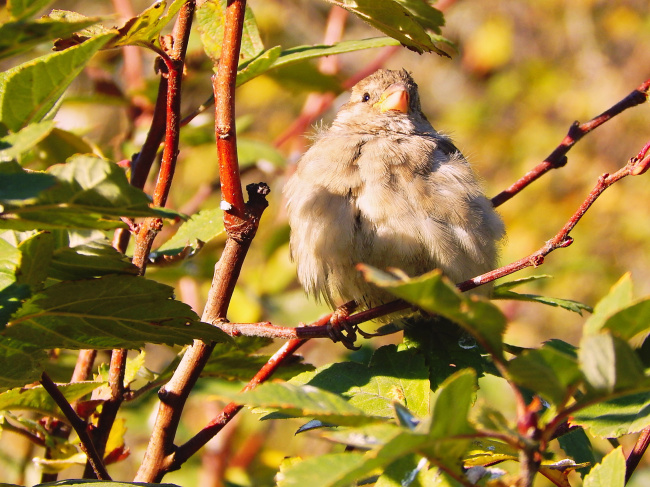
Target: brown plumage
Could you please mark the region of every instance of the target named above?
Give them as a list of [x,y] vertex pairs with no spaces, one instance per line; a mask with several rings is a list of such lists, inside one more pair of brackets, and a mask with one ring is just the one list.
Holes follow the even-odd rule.
[[358,262],[382,268],[399,268],[412,277],[439,267],[453,282],[460,282],[496,267],[497,243],[504,233],[502,221],[484,195],[471,167],[449,138],[435,131],[421,111],[417,85],[406,71],[379,70],[354,86],[348,102],[342,106],[330,128],[316,134],[313,144],[300,160],[295,173],[286,184],[285,190],[291,233],[291,253],[297,263],[299,280],[307,292],[335,306],[353,300],[369,308],[393,299],[388,293],[365,281],[355,267]]

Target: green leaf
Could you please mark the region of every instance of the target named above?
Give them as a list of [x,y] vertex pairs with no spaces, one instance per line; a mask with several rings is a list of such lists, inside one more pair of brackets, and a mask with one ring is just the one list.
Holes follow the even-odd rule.
[[49,135],[54,128],[54,121],[43,122],[31,124],[16,133],[11,133],[4,137],[0,138],[0,161],[7,161],[18,158],[18,157],[31,149]]
[[57,128],[54,128],[37,146],[35,150],[38,154],[39,159],[45,167],[60,163],[80,154],[100,154],[99,149],[82,137],[71,132]]
[[237,75],[236,86],[240,86],[250,80],[268,71],[280,55],[282,51],[281,46],[275,46],[262,52],[255,57],[239,65]]
[[52,2],[52,0],[7,0],[7,8],[10,13],[12,18],[17,20],[32,16]]
[[[16,388],[0,394],[0,411],[9,410],[29,410],[38,412],[40,415],[56,417],[65,420],[65,417],[55,402],[43,387],[39,385],[34,387],[26,388]],[[59,384],[58,389],[69,402],[77,400],[90,393],[102,385],[101,382],[88,381],[66,384]]]
[[592,314],[586,322],[584,326],[584,333],[589,334],[597,333],[611,316],[631,305],[633,301],[633,286],[630,274],[628,273],[623,275],[615,285],[611,288],[609,293],[597,303]]
[[33,21],[24,20],[12,21],[0,25],[0,59],[4,59],[21,53],[33,48],[39,44],[59,38],[69,36],[73,33],[99,22],[100,18],[91,18],[87,17],[83,20],[73,22],[44,17]]
[[[411,0],[386,0],[379,2],[372,0],[329,0],[329,1],[355,14],[374,27],[397,40],[406,47],[419,53],[432,51],[444,56],[449,56],[436,45],[436,41],[440,42],[445,41],[439,37],[433,38],[426,30],[439,32],[439,27],[445,22],[440,12],[424,3]],[[416,3],[422,4],[416,8]]]
[[375,487],[417,487],[422,485],[420,477],[426,470],[428,466],[428,462],[422,457],[416,454],[409,454],[398,459],[388,466],[375,484]]
[[11,228],[20,230],[70,228],[91,228],[106,229],[124,226],[118,217],[156,216],[173,218],[179,215],[175,212],[149,206],[149,198],[140,190],[130,185],[123,170],[119,166],[94,156],[87,155],[74,157],[65,164],[53,166],[48,169],[47,174],[27,172],[20,169],[3,177],[0,186],[0,204],[4,205],[4,210],[0,215],[0,228]]
[[429,437],[433,439],[441,439],[455,436],[472,434],[474,430],[468,420],[469,411],[475,399],[477,387],[477,378],[475,372],[471,369],[464,369],[451,376],[442,384],[434,405],[429,432]]
[[539,349],[526,350],[508,363],[508,375],[511,380],[520,385],[540,394],[557,405],[566,399],[568,387],[583,379],[576,357],[565,353],[546,344]]
[[305,45],[292,47],[282,51],[282,52],[275,62],[271,65],[270,69],[282,67],[311,59],[327,56],[392,45],[398,45],[399,42],[389,37],[375,37],[366,39],[341,41],[332,45]]
[[86,41],[82,44],[63,51],[46,55],[10,69],[0,74],[0,117],[5,125],[11,130],[16,132],[32,123],[40,122],[47,117],[52,115],[52,111],[58,101],[74,78],[78,75],[93,55],[101,48],[110,41],[114,34],[106,34]]
[[[48,287],[25,302],[1,335],[5,340],[14,340],[30,347],[41,349],[61,348],[76,349],[86,348],[103,349],[121,348],[138,349],[148,343],[175,345],[189,344],[195,339],[226,341],[231,339],[218,328],[201,322],[188,305],[173,299],[173,288],[141,277],[122,275],[111,275],[102,278],[76,281],[65,281]],[[9,341],[5,346],[13,345]]]
[[[216,63],[221,56],[221,46],[223,42],[223,27],[225,23],[226,0],[207,0],[196,10],[197,25],[206,54]],[[264,50],[264,46],[261,39],[253,13],[250,7],[246,6],[243,28],[240,53],[240,62],[255,58],[261,54]]]
[[356,452],[347,452],[323,455],[309,458],[282,469],[276,476],[278,487],[348,487],[358,480],[359,472],[368,462],[364,455]]
[[86,244],[70,247],[62,247],[54,251],[49,271],[49,277],[58,280],[68,280],[85,279],[113,274],[127,274],[136,275],[138,270],[125,255],[116,250],[108,241],[91,241]]
[[613,314],[603,323],[602,328],[610,331],[628,341],[637,335],[647,333],[650,329],[650,298],[644,298]]
[[187,221],[180,226],[175,235],[157,249],[155,254],[174,255],[180,254],[188,245],[193,253],[201,245],[224,233],[223,210],[218,208],[199,211],[195,214]]
[[[263,355],[251,355],[239,350],[233,350],[217,355],[213,354],[201,373],[202,377],[215,377],[227,380],[237,380],[246,382],[254,375],[268,362],[271,356]],[[299,374],[313,370],[313,366],[304,363],[296,357],[296,359],[279,367],[272,377],[287,380]]]
[[485,299],[478,296],[461,294],[438,269],[418,277],[404,280],[393,275],[367,265],[359,265],[366,279],[405,300],[416,305],[426,311],[440,315],[460,325],[475,337],[487,352],[503,358],[503,343],[502,338],[507,325],[505,317],[498,308]]
[[261,161],[269,163],[276,167],[284,167],[286,163],[284,156],[271,145],[264,142],[243,137],[238,137],[237,144],[237,151],[240,168],[241,169],[254,165]]
[[290,382],[300,384],[304,383],[348,397],[351,405],[355,406],[369,415],[390,418],[394,416],[393,402],[397,401],[405,406],[415,415],[422,418],[429,414],[429,390],[428,371],[421,353],[415,349],[406,350],[398,348],[394,345],[387,345],[376,350],[368,366],[353,362],[334,363],[320,368],[313,372],[297,376]]
[[406,347],[418,349],[424,355],[428,367],[431,390],[435,391],[444,380],[460,369],[467,368],[473,368],[480,379],[485,373],[498,374],[494,366],[482,348],[470,334],[454,323],[442,317],[416,317],[412,319],[403,319],[400,323],[405,323],[404,332],[404,343]]
[[40,232],[23,241],[19,246],[22,256],[21,264],[17,274],[17,283],[28,285],[33,293],[40,291],[47,276],[54,249],[54,238],[50,233]]
[[0,238],[0,330],[3,329],[13,313],[19,308],[22,301],[30,296],[30,289],[28,285],[17,283],[17,279],[16,274],[22,262],[22,254],[17,248]]
[[252,79],[268,71],[278,68],[286,67],[297,63],[321,57],[392,45],[399,45],[398,41],[389,37],[377,37],[368,39],[343,41],[330,45],[306,45],[289,48],[283,51],[280,46],[273,47],[261,53],[257,56],[239,65],[237,77],[237,87]]
[[137,16],[127,21],[124,26],[119,29],[119,36],[111,43],[111,47],[134,45],[145,47],[150,47],[154,46],[160,48],[159,37],[162,30],[172,19],[184,4],[186,0],[173,0],[165,12],[168,3],[164,0],[156,3],[142,12]]
[[326,391],[310,385],[297,386],[289,383],[266,383],[250,391],[240,394],[236,401],[249,406],[277,409],[290,416],[313,418],[329,424],[344,425],[359,425],[377,421],[379,418],[369,416],[359,409],[353,406],[345,399],[337,394]]
[[509,290],[511,288],[533,279],[528,279],[523,279],[513,282],[505,283],[495,286],[491,297],[494,299],[501,299],[521,301],[534,302],[550,306],[562,308],[582,315],[583,311],[593,312],[591,307],[577,301],[538,295],[517,293]]
[[0,391],[4,391],[15,387],[20,387],[38,380],[41,374],[41,362],[47,360],[47,356],[45,352],[37,349],[26,344],[12,339],[5,339],[0,336]]
[[580,425],[589,428],[594,435],[604,438],[617,438],[625,435],[639,432],[650,425],[650,392],[632,394],[602,402],[581,409],[572,416],[571,424]]
[[588,475],[584,478],[583,487],[624,487],[625,483],[626,463],[624,454],[621,447],[619,447],[609,453],[603,458],[602,462],[594,467]]
[[637,355],[627,342],[615,336],[607,334],[599,334],[597,335],[584,335],[580,344],[579,355],[581,368],[590,386],[597,391],[608,393],[623,390],[632,390],[643,385],[645,378],[643,367]]
[[566,434],[559,437],[558,440],[560,447],[578,464],[587,463],[590,465],[577,470],[583,478],[588,473],[596,461],[591,443],[583,428],[579,428],[573,430]]

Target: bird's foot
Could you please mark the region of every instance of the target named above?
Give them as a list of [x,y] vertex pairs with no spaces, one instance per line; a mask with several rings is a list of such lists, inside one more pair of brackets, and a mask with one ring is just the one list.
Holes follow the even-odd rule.
[[350,301],[340,306],[333,312],[328,324],[328,333],[333,342],[337,342],[339,341],[347,348],[351,350],[359,350],[361,347],[353,345],[357,338],[356,332],[359,330],[355,325],[351,325],[348,321],[349,316],[358,306],[355,301]]

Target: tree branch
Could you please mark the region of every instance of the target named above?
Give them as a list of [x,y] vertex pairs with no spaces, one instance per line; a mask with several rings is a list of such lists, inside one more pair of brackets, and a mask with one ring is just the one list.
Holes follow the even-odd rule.
[[70,404],[46,372],[43,372],[40,381],[44,388],[57,404],[76,432],[80,440],[80,445],[87,457],[98,479],[103,480],[112,480],[106,469],[101,456],[97,451],[86,428],[87,426],[86,422],[77,415]]
[[567,162],[566,155],[575,144],[587,134],[623,111],[643,103],[647,100],[650,87],[650,78],[620,101],[598,116],[583,124],[574,123],[563,140],[544,161],[539,164],[507,189],[492,198],[493,207],[497,207],[510,199],[534,181],[538,179],[550,170],[564,166]]
[[643,430],[632,450],[626,460],[626,468],[625,483],[629,482],[631,477],[650,444],[650,427]]

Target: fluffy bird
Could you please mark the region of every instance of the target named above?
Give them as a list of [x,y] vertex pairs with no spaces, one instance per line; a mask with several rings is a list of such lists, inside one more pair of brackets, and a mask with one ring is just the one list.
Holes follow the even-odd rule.
[[399,268],[411,277],[438,268],[454,282],[460,282],[494,269],[497,257],[497,244],[504,234],[504,224],[486,197],[470,165],[448,137],[436,131],[422,112],[417,84],[405,70],[379,70],[352,87],[349,101],[342,106],[331,126],[318,132],[312,145],[299,161],[295,172],[284,187],[291,230],[290,244],[292,257],[296,261],[299,281],[308,293],[334,306],[351,301],[368,308],[394,300],[390,294],[365,280],[355,266],[364,263],[380,268]]

